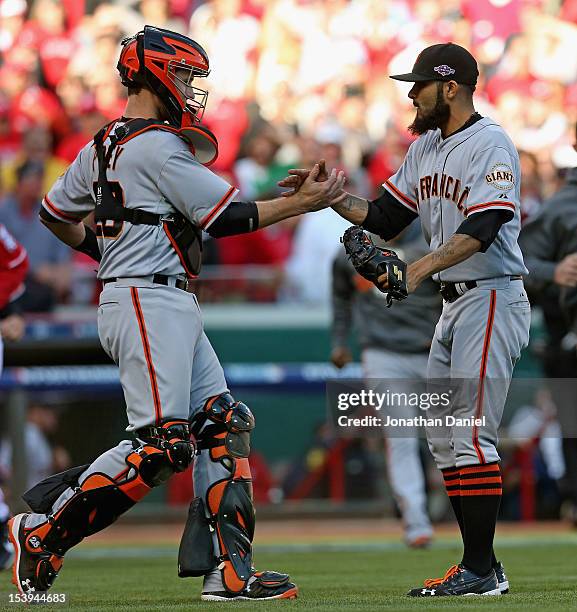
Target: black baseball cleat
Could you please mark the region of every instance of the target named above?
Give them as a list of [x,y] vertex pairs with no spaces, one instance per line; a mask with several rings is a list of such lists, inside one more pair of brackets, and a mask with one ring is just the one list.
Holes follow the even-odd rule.
[[495,567],[493,568],[495,572],[497,579],[500,591],[502,595],[509,593],[509,583],[508,578],[505,572],[503,564],[499,561]]
[[229,601],[256,600],[261,601],[277,599],[296,599],[298,595],[298,588],[294,583],[290,582],[288,575],[272,571],[264,571],[253,573],[254,580],[249,581],[249,583],[239,594],[232,594],[226,591],[202,592],[201,599],[207,601]]
[[495,572],[492,568],[486,576],[480,576],[467,569],[462,564],[450,568],[447,572],[444,579],[439,584],[429,584],[429,586],[418,587],[410,590],[407,595],[413,597],[459,596],[485,595],[494,596],[500,596],[501,594]]
[[[502,595],[509,593],[509,582],[503,565],[500,561],[492,568],[495,572],[499,586],[499,589]],[[448,571],[446,575],[442,578],[432,579],[428,579],[424,581],[424,586],[428,588],[439,585],[446,579],[448,574],[453,571],[453,565]]]
[[27,541],[24,523],[28,514],[19,514],[9,520],[8,525],[10,541],[14,547],[15,556],[13,568],[13,577],[12,581],[21,594],[36,592],[45,592],[51,587],[58,574],[63,562],[63,558],[45,551],[40,547],[41,543],[37,537],[33,536]]

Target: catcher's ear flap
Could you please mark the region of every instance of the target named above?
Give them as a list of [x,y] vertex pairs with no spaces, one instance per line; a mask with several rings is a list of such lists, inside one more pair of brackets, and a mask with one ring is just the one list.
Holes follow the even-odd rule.
[[218,156],[218,143],[215,135],[206,127],[199,125],[185,125],[180,128],[179,132],[191,145],[193,153],[200,163],[206,166],[212,165]]

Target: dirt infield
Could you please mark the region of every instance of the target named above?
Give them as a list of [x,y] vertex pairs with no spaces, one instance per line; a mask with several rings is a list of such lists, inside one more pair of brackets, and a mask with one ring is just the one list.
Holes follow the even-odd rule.
[[[402,528],[398,521],[386,519],[306,519],[279,521],[262,521],[257,524],[255,544],[318,543],[341,541],[356,542],[393,541],[402,539]],[[134,524],[119,522],[102,532],[85,541],[85,545],[107,546],[113,544],[147,544],[152,545],[178,543],[182,532],[182,524]],[[497,537],[502,536],[529,537],[537,535],[576,533],[565,522],[536,522],[532,523],[499,523]],[[458,538],[457,528],[448,523],[435,527],[435,538],[442,540]]]

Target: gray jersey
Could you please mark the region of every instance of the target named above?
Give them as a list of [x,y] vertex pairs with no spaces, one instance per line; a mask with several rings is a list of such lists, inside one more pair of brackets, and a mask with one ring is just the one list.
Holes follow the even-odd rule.
[[384,188],[405,206],[419,215],[425,236],[433,251],[446,242],[468,216],[487,210],[505,210],[514,212],[514,219],[502,225],[496,238],[485,253],[478,252],[463,262],[435,275],[436,280],[456,282],[514,275],[523,275],[527,273],[517,241],[520,229],[520,163],[514,144],[499,125],[489,118],[482,118],[469,127],[443,139],[440,130],[430,130],[417,139],[411,146],[401,167],[396,174],[383,184]]
[[[125,208],[137,208],[159,214],[169,214],[177,210],[201,229],[207,229],[232,200],[238,191],[197,161],[184,141],[173,133],[157,130],[150,130],[116,148],[107,171],[107,179],[122,196]],[[184,274],[184,270],[163,226],[137,225],[107,222],[104,231],[106,237],[98,238],[102,257],[98,274],[98,278],[125,277],[139,277],[157,273],[170,276]],[[95,186],[98,176],[98,164],[93,143],[89,142],[81,151],[73,163],[57,181],[43,200],[43,205],[52,216],[69,223],[76,223],[95,209]]]

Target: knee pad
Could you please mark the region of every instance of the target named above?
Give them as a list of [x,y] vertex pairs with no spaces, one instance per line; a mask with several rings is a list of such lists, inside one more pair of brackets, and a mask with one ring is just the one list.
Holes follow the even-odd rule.
[[228,458],[247,458],[250,453],[250,432],[255,428],[255,420],[250,410],[244,403],[236,401],[229,393],[225,393],[208,400],[203,409],[194,419],[192,425],[192,430],[197,440],[199,450],[209,449],[211,459],[217,461]]
[[[93,472],[80,485],[77,479],[80,475],[76,468],[50,478],[53,493],[51,499],[44,499],[43,504],[52,506],[64,490],[71,487],[74,492],[57,511],[48,515],[48,520],[34,528],[27,535],[26,542],[31,551],[38,552],[38,548],[62,556],[85,537],[94,534],[108,526],[140,500],[154,487],[166,481],[175,471],[183,471],[192,461],[194,454],[194,445],[191,441],[188,421],[169,420],[157,427],[138,430],[138,440],[144,441],[143,445],[135,440],[132,451],[125,460],[128,467],[125,471],[113,478],[103,473]],[[34,497],[34,489],[43,490],[44,480],[27,493]],[[61,480],[63,487],[54,486],[57,476]],[[76,481],[72,483],[70,472],[75,472]]]
[[[198,452],[208,452],[211,460],[220,463],[228,472],[227,476],[209,486],[204,500],[197,498],[193,502],[181,544],[179,555],[179,575],[203,575],[216,567],[220,569],[224,586],[230,593],[240,593],[252,574],[252,541],[254,536],[255,516],[252,495],[252,482],[248,458],[250,451],[250,433],[255,424],[253,415],[247,406],[227,393],[211,398],[206,404],[202,412],[194,419],[192,428],[197,440]],[[212,568],[206,556],[198,552],[201,542],[207,542],[207,532],[216,532],[218,547],[218,556],[212,553]],[[199,512],[197,508],[202,508],[204,512]]]
[[148,453],[143,461],[137,461],[142,479],[151,486],[156,486],[163,483],[170,478],[174,472],[181,472],[187,469],[193,460],[195,451],[195,444],[188,420],[165,419],[157,426],[144,427],[136,431],[136,438],[145,442],[144,448],[151,447],[161,451],[161,453]]

